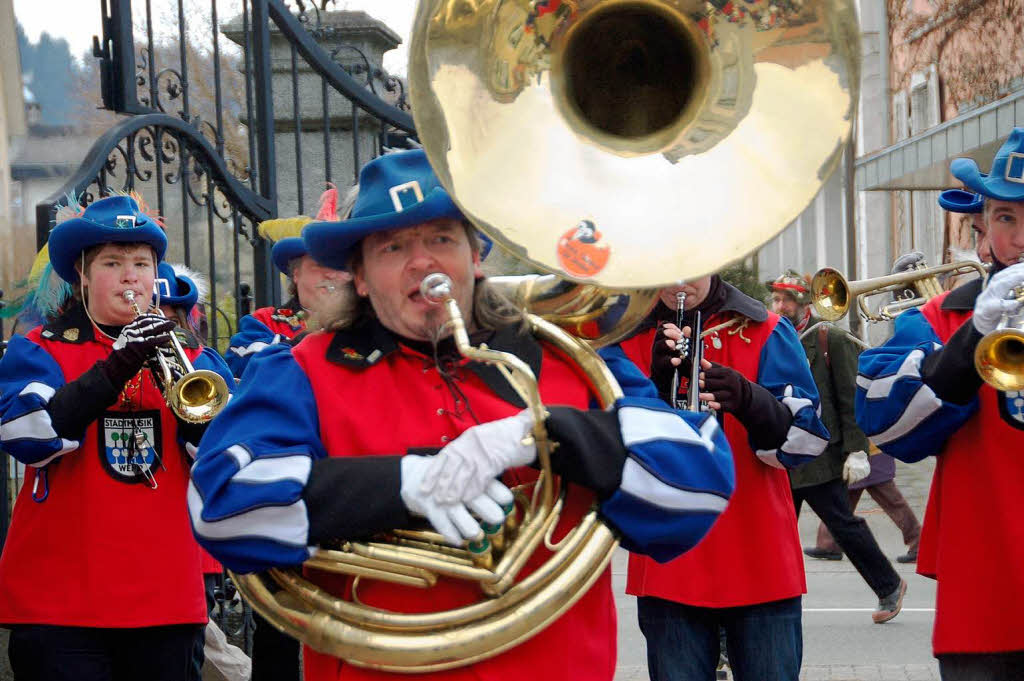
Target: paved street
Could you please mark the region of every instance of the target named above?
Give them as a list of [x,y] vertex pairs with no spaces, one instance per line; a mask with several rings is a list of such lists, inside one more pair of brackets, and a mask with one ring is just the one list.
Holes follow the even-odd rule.
[[[915,575],[913,565],[892,564],[909,584],[903,611],[893,620],[883,625],[874,625],[869,616],[878,601],[846,558],[839,562],[805,559],[808,592],[803,599],[804,653],[801,679],[808,681],[939,681],[937,665],[931,654],[930,638],[934,615],[934,581]],[[619,610],[619,660],[616,681],[643,681],[647,679],[644,641],[636,623],[635,599],[624,595],[626,555],[622,551],[613,561],[613,576]],[[911,466],[897,464],[897,483],[921,520],[934,465],[934,459]],[[858,513],[865,517],[885,553],[892,558],[905,552],[899,531],[866,493],[858,506]],[[804,546],[813,544],[818,520],[805,505],[800,521],[800,532]]]

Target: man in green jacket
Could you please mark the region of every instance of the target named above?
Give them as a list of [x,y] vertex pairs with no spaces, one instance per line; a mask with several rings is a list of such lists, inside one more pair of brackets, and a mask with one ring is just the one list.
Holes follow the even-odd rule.
[[[820,321],[811,314],[809,287],[807,280],[791,269],[769,284],[771,291],[771,309],[792,322],[799,333],[821,398],[821,419],[832,435],[825,451],[813,461],[789,473],[797,517],[804,500],[826,525],[839,545],[880,601],[872,616],[874,623],[883,623],[895,617],[901,608],[906,586],[880,548],[863,518],[853,514],[849,506],[847,486],[866,476],[871,471],[867,456],[868,440],[856,424],[854,410],[856,387],[858,346],[841,329],[826,324],[805,333]],[[814,548],[808,548],[804,552],[815,558]]]

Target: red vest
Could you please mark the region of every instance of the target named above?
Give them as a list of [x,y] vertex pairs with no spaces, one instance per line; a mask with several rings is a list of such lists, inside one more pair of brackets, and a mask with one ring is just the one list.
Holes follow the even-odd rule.
[[[661,564],[645,556],[630,555],[626,591],[635,596],[652,596],[693,606],[721,608],[756,604],[799,596],[806,591],[801,549],[788,477],[785,471],[762,463],[750,448],[745,428],[731,415],[725,414],[724,431],[733,452],[737,486],[727,508],[702,541],[693,549],[669,563]],[[780,317],[769,312],[768,320],[760,323],[750,321],[742,331],[734,334],[735,326],[706,339],[705,358],[735,369],[749,380],[757,381],[760,352]],[[650,370],[655,328],[623,341],[622,346],[632,361],[647,374]],[[716,315],[705,322],[705,330],[725,321],[728,316]]]
[[267,326],[273,334],[279,334],[284,338],[291,339],[306,329],[306,324],[304,320],[297,319],[294,315],[292,310],[283,308],[276,308],[268,306],[254,311],[251,316]]
[[[933,647],[935,653],[976,653],[1024,650],[1024,629],[1019,620],[1018,611],[1024,604],[1024,522],[1020,518],[1021,483],[1024,477],[1024,424],[1015,428],[1001,417],[999,403],[1003,395],[984,383],[979,391],[980,409],[951,436],[938,456],[920,542],[917,572],[938,579]],[[931,299],[921,311],[944,344],[963,323],[968,323],[973,311],[941,310],[945,295]]]
[[[356,369],[327,362],[324,355],[333,335],[318,332],[304,339],[292,352],[310,380],[318,408],[321,441],[332,456],[362,456],[404,454],[410,448],[439,448],[475,423],[469,413],[456,406],[453,395],[436,370],[433,360],[402,346],[372,366]],[[573,679],[580,681],[610,681],[614,675],[616,650],[616,617],[608,569],[571,609],[536,636],[505,653],[461,669],[424,675],[420,678],[502,681]],[[359,596],[363,603],[402,612],[426,612],[452,608],[479,600],[479,590],[474,584],[444,579],[429,591],[366,580],[360,583]],[[539,377],[541,394],[548,404],[588,407],[588,390],[573,366],[545,349]],[[480,423],[514,415],[519,409],[498,397],[476,374],[459,367],[459,386]],[[338,679],[392,679],[409,677],[355,667],[307,648],[304,652],[306,681],[334,681]],[[561,538],[590,507],[594,496],[581,488],[572,488],[555,538]],[[536,478],[533,469],[520,469],[506,475],[506,484],[518,484]],[[544,550],[536,553],[520,576],[524,577],[546,558]],[[345,594],[346,583],[335,582],[331,591]],[[318,577],[318,582],[326,585],[329,579]]]
[[[176,441],[177,424],[147,371],[143,373],[141,397],[134,398],[135,411],[159,414],[147,435],[159,427],[165,470],[157,467],[154,475],[159,488],[119,481],[105,466],[99,438],[114,436],[116,426],[101,433],[99,420],[89,424],[80,447],[47,466],[49,494],[45,501],[37,504],[31,497],[38,470],[27,466],[25,483],[16,501],[10,531],[0,559],[0,622],[7,624],[42,624],[94,627],[136,627],[207,622],[201,574],[200,548],[192,534],[185,501],[188,472],[187,457]],[[74,380],[110,353],[111,341],[106,338],[75,344],[41,338],[42,326],[27,333],[27,338],[44,348],[61,367],[66,381]],[[107,411],[116,412],[122,409],[117,403]],[[192,359],[200,352],[187,351]]]

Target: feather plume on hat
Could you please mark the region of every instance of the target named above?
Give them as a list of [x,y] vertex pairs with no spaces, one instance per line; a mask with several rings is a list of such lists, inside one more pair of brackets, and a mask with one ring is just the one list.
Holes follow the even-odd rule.
[[313,221],[339,221],[348,214],[355,199],[358,187],[346,192],[339,205],[339,192],[333,183],[327,182],[327,190],[323,192],[319,200],[319,207],[315,218],[303,215],[286,218],[275,218],[261,222],[258,226],[257,231],[260,236],[273,242],[277,242],[285,238],[300,237],[304,226]]
[[168,262],[174,272],[176,277],[185,277],[191,280],[195,287],[198,294],[197,304],[204,304],[208,302],[208,295],[210,286],[208,277],[203,272],[189,268],[183,264]]
[[[22,317],[31,324],[40,323],[58,314],[73,294],[71,286],[57,275],[50,262],[48,247],[45,243],[34,259],[28,275],[24,280],[17,282],[16,287],[25,291],[21,296],[0,311],[0,318],[9,318]],[[55,207],[55,215],[50,229],[68,220],[82,215],[85,209],[76,193],[72,192],[65,195],[65,201]]]

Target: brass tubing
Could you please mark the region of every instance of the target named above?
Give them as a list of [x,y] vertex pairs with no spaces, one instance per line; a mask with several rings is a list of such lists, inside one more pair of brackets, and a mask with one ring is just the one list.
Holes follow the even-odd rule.
[[[337,598],[322,588],[289,571],[273,570],[269,573],[283,589],[314,609],[329,612],[335,617],[359,623],[368,627],[399,631],[424,631],[441,627],[454,627],[481,620],[516,605],[542,588],[555,578],[562,565],[555,561],[549,560],[503,595],[502,601],[491,599],[458,609],[433,613],[398,613],[368,608]],[[570,559],[584,549],[586,541],[593,538],[596,531],[604,528],[598,522],[596,512],[591,510],[580,523],[581,532],[575,533],[574,540],[563,548]],[[242,575],[238,578],[248,584],[259,579],[253,575]]]
[[431,556],[414,551],[406,551],[398,547],[394,547],[379,545],[372,546],[353,543],[353,550],[374,560],[391,561],[406,566],[424,569],[440,574],[474,581],[479,580],[488,580],[492,578],[492,573],[488,570],[449,561],[444,557]]
[[401,585],[422,588],[428,588],[436,585],[436,577],[428,571],[424,570],[406,572],[401,566],[380,562],[378,566],[363,565],[355,562],[347,563],[324,560],[319,560],[315,557],[305,562],[306,567],[327,572],[375,579]]

